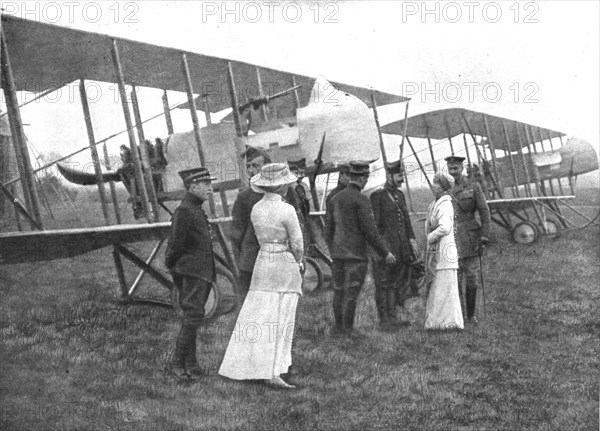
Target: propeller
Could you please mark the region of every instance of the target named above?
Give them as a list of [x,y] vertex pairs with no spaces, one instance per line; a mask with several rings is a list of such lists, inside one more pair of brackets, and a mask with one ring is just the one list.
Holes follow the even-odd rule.
[[256,98],[250,100],[238,106],[238,112],[242,113],[251,106],[255,111],[262,105],[269,103],[271,100],[287,95],[301,87],[301,85],[297,85],[287,89],[274,94],[270,96],[263,96]]

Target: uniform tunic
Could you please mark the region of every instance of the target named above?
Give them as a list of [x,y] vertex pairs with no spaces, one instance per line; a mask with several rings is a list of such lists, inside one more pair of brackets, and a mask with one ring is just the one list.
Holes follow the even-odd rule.
[[[481,236],[489,237],[490,227],[490,214],[485,197],[478,183],[470,180],[463,176],[460,181],[456,182],[452,190],[454,209],[455,213],[456,239],[458,249],[459,257],[464,258],[478,256],[478,250],[479,240]],[[475,213],[479,213],[481,224],[475,218]]]
[[332,260],[355,260],[366,261],[368,257],[367,243],[371,245],[380,256],[385,257],[389,251],[384,241],[379,235],[375,224],[373,212],[369,198],[361,194],[360,189],[356,184],[350,183],[347,187],[338,193],[331,201],[327,211],[326,237]]
[[335,196],[340,192],[346,188],[346,185],[342,183],[338,183],[338,185],[333,189],[331,191],[327,196],[325,202],[326,208],[330,207],[330,203],[334,196]]
[[370,197],[375,220],[379,233],[383,238],[388,248],[396,257],[399,263],[409,264],[413,259],[412,250],[410,244],[410,239],[414,239],[415,235],[412,227],[403,192],[395,188],[387,186],[372,193]]
[[188,192],[174,213],[171,232],[165,256],[165,264],[172,273],[201,279],[212,283],[215,278],[215,268],[211,228],[206,214],[202,207],[203,200]]

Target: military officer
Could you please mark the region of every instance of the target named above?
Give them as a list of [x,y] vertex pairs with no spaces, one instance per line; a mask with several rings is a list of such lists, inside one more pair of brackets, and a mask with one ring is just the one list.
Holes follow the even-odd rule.
[[[240,283],[244,297],[247,293],[249,289],[252,277],[255,262],[259,252],[260,248],[250,219],[250,215],[254,205],[265,195],[252,190],[249,186],[238,194],[232,209],[232,221],[231,238],[234,254],[236,258],[240,277]],[[260,172],[263,165],[271,162],[270,157],[266,151],[262,149],[248,146],[247,150],[242,155],[246,160],[246,166],[249,179]]]
[[400,188],[404,180],[404,166],[399,160],[386,165],[386,182],[384,187],[372,193],[370,198],[378,231],[386,243],[389,250],[395,255],[397,260],[394,265],[388,265],[380,258],[375,258],[373,262],[373,273],[375,284],[375,297],[381,329],[391,329],[396,323],[411,324],[406,318],[398,323],[396,315],[396,304],[403,306],[404,302],[410,295],[410,264],[418,258],[417,244],[415,238],[404,195]]
[[211,230],[207,216],[201,205],[212,195],[211,181],[215,179],[206,168],[196,168],[178,172],[187,190],[184,198],[173,214],[171,231],[164,262],[173,276],[175,287],[179,291],[180,307],[183,312],[182,324],[176,342],[175,352],[168,367],[168,372],[180,381],[199,378],[205,371],[199,366],[196,355],[196,340],[197,330],[204,317],[205,305],[215,278],[215,268]]
[[387,264],[394,264],[396,259],[378,233],[369,199],[360,193],[367,183],[369,175],[369,162],[350,162],[350,180],[348,186],[333,197],[327,209],[327,221],[325,235],[333,262],[332,267],[332,274],[334,281],[334,289],[333,308],[335,323],[334,332],[355,335],[353,328],[355,311],[359,294],[366,277],[368,264],[368,255],[367,244],[371,245],[379,255],[385,258]]
[[[461,302],[463,302],[463,283],[466,284],[465,309],[462,314],[466,316],[467,322],[478,323],[475,313],[477,286],[478,288],[478,274],[480,269],[479,254],[489,241],[490,223],[490,215],[486,200],[482,190],[477,182],[469,179],[463,175],[463,165],[464,157],[452,156],[446,158],[448,173],[455,179],[455,184],[451,191],[455,214],[455,230],[459,261],[459,268],[458,273]],[[481,224],[474,218],[478,212]]]

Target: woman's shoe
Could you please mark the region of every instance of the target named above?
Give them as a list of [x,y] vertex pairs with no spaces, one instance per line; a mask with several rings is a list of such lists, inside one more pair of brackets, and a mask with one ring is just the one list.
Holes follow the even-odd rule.
[[288,384],[279,376],[274,376],[273,378],[265,380],[265,384],[270,387],[278,389],[294,389],[297,387],[296,386]]

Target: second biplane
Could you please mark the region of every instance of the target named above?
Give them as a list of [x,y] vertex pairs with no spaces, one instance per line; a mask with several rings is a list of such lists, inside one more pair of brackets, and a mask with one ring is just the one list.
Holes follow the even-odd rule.
[[[569,203],[575,196],[574,184],[576,176],[598,169],[598,157],[592,146],[581,139],[573,138],[563,141],[564,133],[508,119],[459,108],[451,108],[424,113],[382,127],[383,133],[399,135],[404,134],[409,147],[418,164],[425,179],[429,182],[428,176],[440,169],[445,157],[456,154],[467,158],[468,174],[479,182],[487,198],[493,221],[510,232],[514,241],[518,243],[531,243],[541,234],[553,234],[562,228],[579,226],[573,220],[573,215],[583,218],[587,224],[593,220]],[[425,140],[428,145],[416,151],[411,138]],[[424,163],[418,153],[429,151],[430,163]]]

